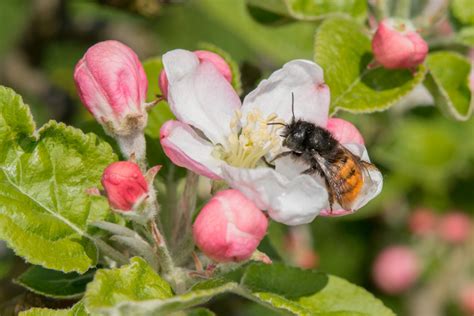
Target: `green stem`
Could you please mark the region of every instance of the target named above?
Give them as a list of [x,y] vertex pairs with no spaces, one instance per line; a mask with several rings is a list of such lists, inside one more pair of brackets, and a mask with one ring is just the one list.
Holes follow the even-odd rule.
[[184,293],[186,289],[187,277],[186,273],[181,269],[175,266],[174,262],[168,249],[164,238],[157,226],[156,222],[152,219],[150,222],[150,229],[155,242],[156,248],[156,252],[160,262],[160,265],[162,270],[163,276],[171,285],[176,293],[179,294]]
[[117,136],[116,139],[122,153],[127,160],[132,158],[134,156],[138,165],[139,165],[143,172],[145,172],[147,164],[146,153],[146,141],[143,132],[138,132],[128,136]]
[[107,257],[114,261],[119,265],[122,265],[128,263],[128,258],[124,255],[108,244],[102,240],[98,238],[92,238],[97,247],[102,255]]
[[395,16],[400,18],[407,19],[410,17],[411,7],[411,0],[397,0],[396,5],[395,12]]
[[175,212],[174,211],[172,238],[174,245],[179,245],[182,240],[186,240],[191,232],[192,215],[196,207],[197,192],[199,176],[192,171],[188,171],[186,178],[185,187],[177,208]]
[[375,0],[374,6],[374,13],[378,21],[380,21],[387,17],[388,15],[388,5],[387,0]]

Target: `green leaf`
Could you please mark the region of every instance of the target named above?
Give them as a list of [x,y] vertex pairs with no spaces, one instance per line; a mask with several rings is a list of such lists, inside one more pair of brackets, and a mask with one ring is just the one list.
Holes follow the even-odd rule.
[[451,9],[452,13],[459,22],[466,25],[474,25],[474,8],[473,4],[471,0],[453,0],[451,3]]
[[59,271],[46,269],[39,266],[32,266],[15,280],[15,283],[23,286],[33,292],[44,296],[61,299],[71,299],[80,297],[85,291],[86,286],[93,278],[95,270],[91,270],[82,275],[74,272],[68,273],[66,274]]
[[87,286],[87,290],[85,296],[85,303],[89,311],[107,313],[108,308],[113,307],[122,302],[135,302],[144,301],[152,299],[165,299],[172,296],[172,291],[170,285],[165,281],[140,257],[135,257],[130,260],[130,264],[124,266],[120,268],[107,270],[105,269],[97,271],[93,281]]
[[[213,297],[225,293],[233,293],[248,298],[269,308],[300,315],[341,316],[353,315],[390,316],[395,315],[368,292],[339,278],[327,275],[320,272],[288,267],[281,264],[266,265],[257,263],[253,263],[219,277],[198,283],[187,293],[171,297],[171,292],[164,296],[160,291],[153,293],[153,283],[158,279],[163,282],[156,274],[149,276],[149,272],[144,272],[152,269],[141,259],[131,259],[135,262],[129,266],[119,269],[98,271],[95,281],[89,285],[85,297],[86,307],[92,312],[98,312],[108,315],[163,315],[182,310],[205,303]],[[141,267],[137,273],[129,273],[130,266],[139,263]],[[133,288],[133,293],[124,290],[124,283],[126,289]],[[103,276],[107,275],[107,281]]]
[[456,38],[457,42],[459,42],[459,43],[470,47],[474,47],[474,26],[469,26],[471,27],[465,27],[463,28],[457,33]]
[[435,100],[436,105],[448,116],[457,120],[463,121],[467,120],[471,116],[474,105],[474,99],[469,88],[469,75],[471,68],[469,60],[463,56],[454,52],[444,51],[430,54],[427,59],[427,63],[429,70],[429,74],[425,83],[426,87],[430,90]]
[[236,61],[232,57],[229,53],[218,47],[212,44],[208,43],[199,43],[199,49],[206,50],[213,52],[217,54],[223,58],[230,67],[232,75],[232,80],[231,84],[238,95],[242,95],[242,90],[241,75],[239,67]]
[[47,268],[69,272],[74,271],[82,273],[97,263],[97,250],[86,230],[88,222],[103,219],[108,212],[109,208],[104,198],[87,196],[85,189],[98,185],[103,169],[116,159],[110,146],[92,134],[85,135],[81,131],[56,122],[49,122],[36,133],[34,123],[28,108],[19,96],[10,89],[0,86],[0,239],[5,240],[16,253],[30,262]]
[[241,285],[250,291],[251,295],[264,303],[269,304],[280,309],[287,310],[300,315],[360,315],[386,316],[395,315],[372,295],[365,290],[337,277],[314,271],[285,266],[277,263],[272,265],[256,264],[249,265],[241,280]]
[[395,316],[393,312],[383,305],[383,303],[364,289],[354,285],[343,279],[334,276],[330,276],[324,289],[311,296],[303,297],[298,300],[299,304],[314,312],[327,313],[344,313],[341,315],[360,315],[387,316]]
[[367,3],[365,0],[348,0],[344,1],[324,0],[275,0],[269,1],[247,0],[250,5],[255,6],[280,14],[286,14],[298,20],[317,20],[336,15],[349,15],[362,21],[366,19]]
[[328,276],[323,273],[311,270],[304,270],[297,268],[289,267],[279,263],[270,265],[260,264],[253,264],[248,266],[241,280],[241,284],[249,289],[253,292],[268,292],[282,296],[291,299],[312,294],[322,290],[328,282]]
[[215,316],[216,314],[210,310],[206,308],[197,308],[187,311],[174,313],[173,316]]
[[62,309],[56,310],[44,308],[33,308],[19,313],[19,316],[88,316],[89,314],[86,310],[82,301],[76,303],[72,308],[68,309]]
[[381,67],[371,69],[367,67],[373,60],[371,49],[371,42],[366,29],[352,20],[341,18],[326,19],[317,31],[315,38],[315,61],[324,69],[324,78],[331,90],[331,105],[330,112],[334,113],[340,109],[351,112],[360,113],[385,110],[411,91],[423,80],[426,70],[422,64],[416,73],[412,74],[409,70],[388,70]]
[[[160,129],[163,123],[171,119],[175,118],[169,107],[168,103],[165,101],[161,101],[149,111],[148,124],[145,131],[146,135],[154,139],[158,139]],[[158,98],[156,97],[162,95],[158,82],[159,76],[163,68],[163,65],[160,57],[156,57],[145,60],[143,63],[149,86],[147,93],[147,102],[152,102]]]

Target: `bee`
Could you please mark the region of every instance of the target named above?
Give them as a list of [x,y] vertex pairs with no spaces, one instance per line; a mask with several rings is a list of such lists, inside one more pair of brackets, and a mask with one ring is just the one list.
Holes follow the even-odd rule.
[[282,133],[283,141],[283,145],[290,150],[281,153],[274,157],[273,161],[286,156],[290,156],[294,159],[304,162],[309,167],[301,173],[310,175],[317,174],[324,180],[328,193],[328,200],[330,208],[330,212],[332,212],[335,201],[346,211],[352,211],[352,206],[361,192],[364,185],[365,175],[370,176],[367,171],[370,169],[378,171],[375,165],[361,159],[346,148],[333,137],[329,131],[324,128],[300,119],[296,120],[294,113],[294,95],[292,92],[292,120],[289,124],[279,123],[267,123],[270,124],[277,124],[285,126]]

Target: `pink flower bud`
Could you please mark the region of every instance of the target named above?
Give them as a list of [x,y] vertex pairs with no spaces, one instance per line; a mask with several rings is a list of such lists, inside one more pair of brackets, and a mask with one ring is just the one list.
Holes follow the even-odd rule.
[[234,190],[226,190],[218,193],[205,205],[199,214],[193,226],[193,231],[194,239],[198,247],[209,257],[219,262],[240,261],[249,259],[259,244],[266,232],[268,221],[265,215],[248,199],[239,191]]
[[452,243],[461,243],[467,240],[469,236],[471,225],[470,218],[466,214],[459,212],[452,212],[443,216],[440,221],[439,230],[440,236],[446,241]]
[[462,288],[459,297],[459,303],[463,311],[468,315],[473,315],[474,313],[474,283],[472,283]]
[[114,210],[126,212],[134,210],[148,195],[149,189],[148,184],[138,165],[132,162],[126,161],[119,161],[111,164],[105,169],[102,178],[102,184],[105,190],[110,205]]
[[380,289],[389,294],[397,294],[406,290],[412,286],[418,278],[420,272],[418,259],[415,253],[409,248],[405,246],[393,246],[385,249],[379,254],[375,260],[372,271],[374,281]]
[[82,102],[109,134],[116,135],[129,135],[144,128],[147,121],[147,113],[145,107],[145,101],[148,82],[143,68],[136,54],[127,46],[117,41],[110,40],[98,43],[88,49],[83,58],[77,63],[74,73],[74,78],[77,89]]
[[424,40],[414,29],[409,21],[402,21],[390,19],[386,19],[380,23],[372,41],[372,48],[376,61],[380,64],[389,69],[412,69],[423,62],[428,52],[428,45]]
[[[230,84],[232,81],[232,72],[230,67],[224,59],[219,55],[215,53],[208,51],[202,50],[198,50],[193,52],[198,58],[200,63],[211,62]],[[168,80],[164,69],[160,74],[159,79],[159,83],[160,89],[164,97],[167,98],[168,86]]]
[[429,209],[419,208],[412,213],[409,218],[409,229],[412,233],[420,236],[424,236],[434,231],[436,227],[438,219],[436,215]]

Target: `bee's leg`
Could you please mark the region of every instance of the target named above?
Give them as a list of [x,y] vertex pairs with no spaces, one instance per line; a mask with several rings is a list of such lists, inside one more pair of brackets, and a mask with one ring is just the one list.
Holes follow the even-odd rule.
[[[270,163],[265,157],[262,157],[263,162],[269,167],[271,168],[275,168],[275,165]],[[275,160],[276,159],[272,159],[271,161]]]
[[267,163],[271,163],[270,164],[276,160],[280,158],[287,157],[285,156],[291,155],[296,158],[302,155],[300,154],[302,153],[298,153],[293,151],[285,151],[287,152],[283,152],[277,155],[271,160]]

